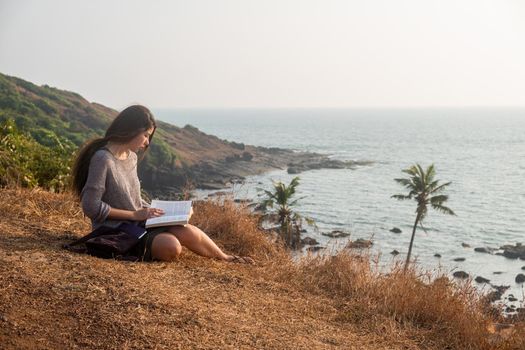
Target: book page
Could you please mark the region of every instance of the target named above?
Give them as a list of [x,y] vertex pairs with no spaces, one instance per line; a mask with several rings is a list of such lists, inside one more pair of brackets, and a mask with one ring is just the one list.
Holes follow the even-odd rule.
[[151,208],[156,208],[163,209],[165,213],[163,216],[153,218],[149,218],[146,222],[146,227],[166,225],[186,224],[189,219],[190,214],[192,205],[192,201],[169,201],[153,200],[151,204]]
[[151,203],[151,208],[156,208],[163,209],[165,213],[164,216],[169,216],[188,215],[190,214],[192,203],[192,201],[169,201],[153,200]]

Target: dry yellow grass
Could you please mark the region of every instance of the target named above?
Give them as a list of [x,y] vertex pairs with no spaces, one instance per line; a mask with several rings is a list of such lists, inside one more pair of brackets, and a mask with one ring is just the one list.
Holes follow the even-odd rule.
[[269,241],[266,235],[257,229],[257,219],[230,203],[199,202],[193,219],[195,224],[203,228],[226,250],[233,253],[253,256],[259,262],[256,266],[229,264],[199,257],[187,251],[175,263],[133,263],[99,259],[62,250],[61,245],[89,231],[89,224],[72,197],[35,190],[0,189],[0,347],[10,349],[85,348],[116,349],[138,348],[213,349],[221,348],[336,349],[525,349],[523,325],[518,323],[498,333],[492,322],[504,322],[488,314],[482,301],[467,287],[457,288],[444,278],[429,284],[413,271],[406,275],[395,269],[388,275],[377,274],[366,258],[344,253],[331,257],[309,257],[294,263],[282,247]]

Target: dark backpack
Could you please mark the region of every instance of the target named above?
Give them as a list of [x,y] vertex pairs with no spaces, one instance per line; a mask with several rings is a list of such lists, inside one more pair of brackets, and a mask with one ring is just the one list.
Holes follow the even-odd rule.
[[[101,258],[110,259],[130,260],[135,261],[140,260],[141,254],[135,250],[140,240],[146,232],[146,228],[129,223],[122,223],[116,227],[101,226],[85,236],[69,244],[66,244],[62,247],[68,250],[80,253],[84,253]],[[85,247],[73,247],[84,243]]]

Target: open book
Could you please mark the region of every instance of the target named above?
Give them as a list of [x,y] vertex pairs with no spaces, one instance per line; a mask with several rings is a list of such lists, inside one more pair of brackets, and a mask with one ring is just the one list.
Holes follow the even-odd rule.
[[188,223],[191,213],[192,201],[168,201],[154,200],[150,203],[152,208],[156,208],[163,209],[165,213],[163,216],[151,218],[147,219],[146,224],[145,223],[146,228],[164,226],[181,225],[185,225]]

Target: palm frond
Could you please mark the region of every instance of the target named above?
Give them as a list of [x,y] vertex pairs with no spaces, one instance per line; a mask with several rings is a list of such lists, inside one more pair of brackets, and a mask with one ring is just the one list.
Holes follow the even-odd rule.
[[431,197],[429,200],[430,204],[435,205],[440,205],[448,200],[448,195],[438,195]]
[[431,164],[431,165],[427,167],[426,173],[424,175],[426,185],[427,184],[429,184],[433,182],[433,179],[435,175],[435,169],[434,164]]
[[437,204],[431,204],[432,208],[435,210],[445,214],[452,215],[456,215],[451,209],[445,206]]
[[395,194],[397,195],[393,195],[390,197],[398,200],[408,200],[413,198],[409,195]]
[[433,189],[430,193],[436,193],[440,192],[445,189],[445,187],[449,186],[452,182],[449,182],[445,183]]
[[273,204],[274,204],[273,200],[269,199],[266,199],[260,202],[260,206],[261,206],[263,210],[266,210],[268,207],[273,208]]
[[415,186],[414,182],[410,179],[402,178],[397,178],[393,180],[395,181],[406,187],[410,189],[410,188],[414,188]]
[[264,190],[264,194],[266,194],[269,198],[276,199],[275,195],[273,195],[275,194],[267,190]]
[[308,196],[304,196],[300,197],[294,200],[287,205],[292,206],[293,206],[297,204],[297,202],[307,197]]

